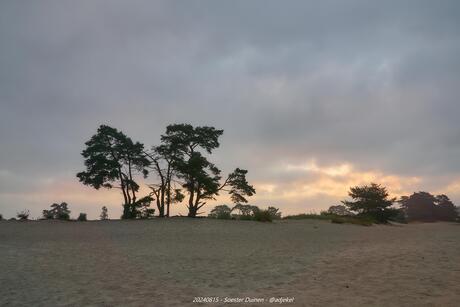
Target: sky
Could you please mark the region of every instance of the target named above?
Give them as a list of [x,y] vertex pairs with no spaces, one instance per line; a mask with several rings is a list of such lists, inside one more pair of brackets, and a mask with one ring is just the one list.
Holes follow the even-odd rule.
[[[54,202],[68,202],[73,217],[85,211],[91,219],[98,216],[103,205],[107,205],[111,219],[120,217],[122,198],[117,190],[94,190],[79,183],[75,174],[84,169],[81,151],[101,123],[116,127],[148,148],[157,143],[167,124],[180,123],[212,126],[224,130],[220,147],[210,158],[226,174],[237,167],[249,169],[248,178],[258,192],[249,202],[261,207],[276,206],[285,214],[320,211],[345,199],[350,186],[376,182],[386,186],[392,196],[408,195],[416,191],[446,194],[459,206],[460,198],[460,1],[369,1],[365,0],[285,1],[258,0],[248,1],[125,1],[109,0],[53,1],[0,1],[0,214],[9,218],[24,209],[29,209],[33,218]],[[176,205],[173,214],[185,213],[185,205]],[[229,202],[224,194],[213,204]],[[155,182],[152,176],[142,183]]]

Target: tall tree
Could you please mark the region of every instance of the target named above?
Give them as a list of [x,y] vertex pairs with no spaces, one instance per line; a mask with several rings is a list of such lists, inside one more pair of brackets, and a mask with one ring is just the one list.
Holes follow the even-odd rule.
[[158,217],[169,217],[171,204],[183,201],[184,196],[181,192],[181,190],[176,188],[173,179],[176,174],[173,164],[175,160],[175,156],[176,151],[169,145],[164,144],[152,147],[151,153],[145,153],[151,160],[151,168],[156,175],[159,182],[149,185],[149,187],[152,191],[151,195],[155,196],[156,203],[158,210]]
[[396,215],[398,210],[390,208],[396,200],[395,198],[390,198],[386,188],[378,184],[372,183],[369,185],[350,187],[349,195],[354,201],[341,201],[348,209],[357,213],[358,215],[371,217],[377,221],[384,223],[388,221],[388,219]]
[[165,134],[161,136],[162,145],[169,149],[171,158],[171,166],[176,172],[177,177],[182,181],[182,187],[187,191],[188,195],[187,205],[189,217],[195,217],[208,200],[215,198],[221,190],[227,190],[231,195],[234,201],[246,202],[245,196],[252,196],[255,192],[254,188],[248,184],[246,177],[247,171],[238,168],[227,177],[223,184],[220,183],[221,177],[221,171],[212,163],[208,159],[204,154],[212,154],[213,150],[219,147],[219,137],[223,134],[223,130],[219,130],[212,127],[205,126],[201,127],[194,127],[188,124],[174,124],[167,127]]
[[437,218],[442,221],[454,221],[456,220],[458,215],[457,214],[456,208],[452,201],[450,200],[448,196],[447,196],[443,194],[436,196],[437,211],[436,209]]
[[77,176],[82,183],[94,187],[95,189],[106,188],[110,189],[114,187],[121,189],[124,201],[122,218],[136,218],[138,214],[137,210],[140,205],[145,206],[145,198],[142,199],[142,204],[138,204],[136,194],[139,190],[139,186],[135,180],[136,174],[142,174],[145,178],[148,173],[147,167],[151,164],[144,152],[144,145],[138,142],[134,142],[122,132],[106,125],[101,125],[94,136],[85,143],[86,147],[81,154],[85,160],[86,171],[78,173]]
[[398,201],[401,205],[409,221],[423,221],[427,222],[436,220],[436,197],[431,194],[427,192],[416,192],[409,196],[402,196],[400,200]]
[[409,196],[402,196],[399,201],[409,221],[421,221],[425,222],[444,221],[455,221],[457,217],[455,206],[449,198],[445,195],[439,195],[435,196],[427,192],[416,192]]
[[43,218],[48,219],[54,219],[69,220],[70,218],[70,212],[71,212],[68,208],[68,204],[65,202],[59,203],[61,204],[53,203],[50,207],[52,208],[49,210],[43,210]]

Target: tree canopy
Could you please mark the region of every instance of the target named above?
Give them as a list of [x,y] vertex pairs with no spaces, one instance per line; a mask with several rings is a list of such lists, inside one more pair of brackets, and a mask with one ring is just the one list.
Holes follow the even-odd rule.
[[77,176],[82,183],[98,189],[102,187],[111,189],[113,187],[120,188],[122,192],[124,201],[124,208],[122,218],[133,218],[137,216],[136,207],[137,196],[136,195],[139,189],[139,185],[135,180],[136,173],[141,173],[145,178],[148,174],[147,168],[150,164],[144,153],[144,145],[138,142],[134,142],[122,132],[114,128],[105,125],[101,125],[94,136],[85,143],[86,147],[81,154],[85,160],[86,171],[78,173]]
[[207,155],[212,154],[213,150],[219,147],[219,137],[223,134],[223,130],[219,130],[212,127],[205,126],[201,127],[194,127],[188,124],[174,124],[167,127],[165,134],[161,136],[162,146],[168,149],[168,153],[172,160],[171,164],[188,195],[187,205],[189,217],[195,217],[208,200],[215,199],[221,190],[225,190],[229,192],[234,202],[247,202],[245,196],[251,196],[255,193],[255,189],[249,185],[246,179],[247,171],[238,168],[228,176],[224,183],[220,184],[221,176],[221,172],[218,167],[208,160]]
[[439,195],[435,196],[427,192],[420,191],[422,192],[416,192],[409,196],[402,196],[399,201],[409,221],[422,221],[426,222],[441,221],[455,221],[458,215],[455,207],[451,200],[445,195]]
[[350,210],[357,213],[358,215],[372,217],[375,221],[384,223],[397,214],[397,209],[390,208],[396,200],[395,198],[390,198],[386,188],[376,183],[372,183],[369,185],[350,187],[349,195],[354,201],[349,201],[345,200],[341,202]]
[[[82,152],[86,169],[76,175],[83,184],[96,188],[118,188],[122,191],[124,203],[123,218],[144,218],[149,217],[153,214],[153,210],[149,208],[150,202],[156,202],[159,217],[169,216],[171,204],[182,202],[187,195],[186,203],[188,210],[188,216],[195,217],[208,200],[215,199],[221,190],[229,193],[234,203],[246,203],[248,198],[256,193],[254,187],[249,184],[246,178],[247,170],[237,168],[227,176],[223,183],[220,169],[210,161],[209,157],[220,144],[218,139],[224,132],[213,127],[205,126],[195,127],[189,124],[175,124],[167,126],[165,133],[161,137],[161,145],[153,146],[150,151],[145,150],[143,144],[133,141],[121,131],[105,125],[101,125],[94,136],[85,143],[86,147]],[[154,173],[157,180],[147,185],[151,190],[150,194],[139,199],[137,195],[140,187],[136,180],[136,176],[143,175],[145,179],[149,174]]]

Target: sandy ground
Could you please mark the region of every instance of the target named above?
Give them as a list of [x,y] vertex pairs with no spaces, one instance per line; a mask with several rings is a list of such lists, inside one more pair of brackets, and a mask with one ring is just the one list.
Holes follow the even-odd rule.
[[[0,222],[0,305],[5,306],[169,306],[219,306],[225,298],[264,298],[265,303],[247,303],[246,306],[278,305],[269,303],[270,297],[295,297],[294,306],[460,306],[460,224],[439,223],[365,227],[307,220],[266,223],[175,218],[167,220],[88,222]],[[220,303],[193,303],[194,297],[219,297]]]

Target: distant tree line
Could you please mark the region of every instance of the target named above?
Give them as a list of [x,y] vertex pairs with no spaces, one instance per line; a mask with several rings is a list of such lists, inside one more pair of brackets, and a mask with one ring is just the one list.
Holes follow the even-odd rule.
[[[458,209],[446,195],[440,195],[434,196],[427,192],[416,192],[409,196],[403,196],[398,200],[395,198],[390,198],[386,188],[378,184],[372,183],[369,185],[357,186],[350,188],[349,195],[352,199],[351,201],[347,200],[341,202],[345,205],[331,206],[327,213],[344,216],[355,215],[359,217],[365,217],[372,218],[375,222],[384,223],[391,220],[403,221],[420,221],[424,222],[443,221],[456,221],[459,217]],[[400,203],[400,208],[395,207]]]
[[[105,188],[109,189],[114,188],[120,189],[123,199],[123,219],[148,218],[152,217],[155,210],[149,206],[155,202],[158,212],[158,217],[169,217],[171,205],[185,201],[189,217],[195,217],[200,214],[200,210],[209,200],[213,200],[221,191],[229,193],[233,202],[237,204],[246,203],[248,197],[256,193],[255,189],[248,182],[246,178],[247,170],[237,168],[223,179],[220,169],[207,158],[219,145],[219,137],[223,134],[223,130],[218,130],[213,127],[202,126],[197,127],[187,124],[176,124],[167,126],[166,131],[161,137],[160,145],[154,146],[149,150],[145,149],[144,144],[134,141],[122,132],[106,125],[101,125],[95,134],[85,143],[86,147],[82,153],[86,170],[77,174],[79,181],[96,189]],[[153,173],[156,181],[147,185],[151,191],[148,195],[138,197],[140,186],[136,179],[140,176],[146,178]]]
[[269,207],[265,210],[260,208],[256,206],[243,204],[237,204],[232,208],[226,205],[219,205],[213,208],[208,215],[209,218],[222,219],[254,220],[261,221],[265,221],[269,222],[274,220],[281,219],[281,213],[278,208],[273,207]]
[[427,192],[416,192],[409,196],[403,196],[399,201],[407,217],[408,221],[421,221],[425,222],[442,221],[455,221],[458,217],[458,210],[448,196],[442,194],[435,196]]

